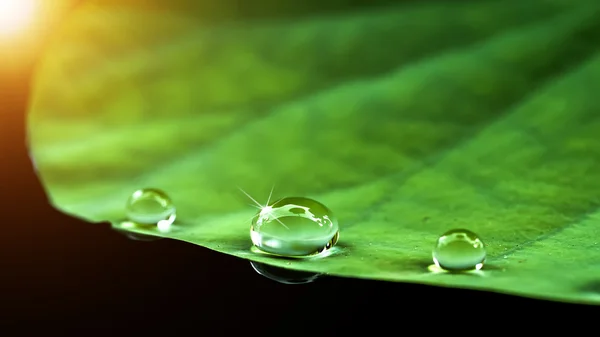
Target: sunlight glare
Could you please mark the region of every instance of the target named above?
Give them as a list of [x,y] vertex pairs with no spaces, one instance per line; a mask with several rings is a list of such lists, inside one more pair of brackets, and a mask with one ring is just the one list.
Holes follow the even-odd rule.
[[27,29],[27,27],[33,20],[37,2],[34,0],[0,0],[0,35],[9,36],[17,33],[20,31]]

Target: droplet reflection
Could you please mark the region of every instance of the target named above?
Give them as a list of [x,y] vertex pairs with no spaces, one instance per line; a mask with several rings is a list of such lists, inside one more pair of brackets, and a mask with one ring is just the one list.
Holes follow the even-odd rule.
[[253,269],[259,274],[267,278],[283,284],[304,284],[314,282],[318,277],[319,279],[320,274],[286,269],[272,266],[262,263],[251,261],[250,263]]
[[162,239],[161,237],[130,232],[128,231],[116,228],[113,228],[113,230],[123,235],[131,240],[145,242],[151,242],[156,241]]

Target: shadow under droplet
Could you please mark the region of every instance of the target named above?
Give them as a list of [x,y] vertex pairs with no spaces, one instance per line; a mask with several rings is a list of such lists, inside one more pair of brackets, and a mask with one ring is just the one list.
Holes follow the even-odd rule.
[[339,242],[339,241],[332,247],[339,250],[349,251],[353,249],[354,247],[353,245],[349,244],[346,242]]
[[[426,273],[431,273],[436,274],[440,273],[449,274],[465,275],[482,276],[486,276],[486,272],[493,271],[502,271],[505,269],[497,266],[493,264],[488,264],[484,263],[480,270],[470,270],[460,271],[446,270],[436,266],[434,262],[433,264],[431,259],[420,259],[418,260],[414,260],[408,263],[409,268],[413,268],[416,270],[420,270]],[[403,261],[402,264],[407,266],[407,262]]]
[[406,269],[415,270],[427,271],[429,266],[431,265],[431,260],[425,260],[421,259],[419,260],[414,260],[407,263],[407,262],[403,261],[399,261],[398,263],[404,265],[409,267]]
[[252,253],[256,254],[270,257],[270,258],[286,260],[300,260],[319,259],[331,256],[337,255],[341,250],[336,246],[329,249],[324,250],[319,253],[303,256],[288,256],[275,254],[264,251],[260,249],[253,245],[249,249]]
[[506,269],[507,268],[503,268],[491,263],[484,263],[484,264],[481,270],[484,271],[502,271]]
[[253,269],[260,275],[267,278],[280,283],[285,284],[305,284],[313,282],[322,275],[321,274],[315,273],[292,270],[272,266],[262,263],[251,261],[250,263]]
[[476,270],[460,270],[462,271],[447,270],[443,269],[435,264],[431,264],[425,269],[427,269],[429,273],[433,274],[448,275],[458,275],[471,276],[482,277],[486,276],[485,271],[481,270],[482,269]]
[[586,293],[593,294],[600,296],[600,280],[591,280],[593,281],[589,281],[578,287],[578,290]]

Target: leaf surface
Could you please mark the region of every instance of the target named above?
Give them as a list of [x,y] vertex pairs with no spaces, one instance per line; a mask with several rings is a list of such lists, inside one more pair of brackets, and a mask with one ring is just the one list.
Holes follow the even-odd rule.
[[[29,114],[29,136],[32,157],[52,203],[62,211],[92,222],[110,222],[118,228],[124,219],[124,202],[134,190],[149,186],[167,191],[177,205],[177,220],[169,233],[131,227],[128,231],[186,241],[224,253],[285,268],[342,276],[480,289],[562,301],[600,304],[600,229],[600,115],[596,98],[600,90],[600,3],[582,0],[512,0],[445,3],[433,1],[315,15],[299,15],[291,19],[254,18],[243,21],[214,20],[202,25],[183,9],[163,12],[140,6],[92,5],[81,8],[55,38],[38,68]],[[274,198],[296,195],[314,198],[330,207],[340,220],[340,241],[326,258],[284,260],[250,252],[249,220],[256,212],[238,186],[263,203],[274,185]],[[443,231],[463,227],[480,234],[489,253],[484,268],[478,273],[454,274],[430,272],[432,246]]]

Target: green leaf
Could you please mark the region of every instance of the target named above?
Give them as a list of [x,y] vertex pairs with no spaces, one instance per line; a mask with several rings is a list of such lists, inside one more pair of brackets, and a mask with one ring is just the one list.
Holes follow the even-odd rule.
[[[129,231],[186,241],[228,254],[281,267],[341,276],[479,289],[553,300],[600,304],[600,230],[600,118],[597,101],[600,90],[600,4],[593,0],[513,0],[460,2],[410,2],[392,7],[341,11],[320,16],[299,14],[293,19],[214,20],[204,24],[194,20],[188,7],[162,12],[139,5],[124,7],[113,5],[82,7],[55,37],[38,68],[29,116],[31,154],[52,203],[60,210],[91,222],[110,221],[116,228],[124,219],[124,202],[134,190],[145,187],[161,188],[171,196],[177,207],[177,220],[170,232],[136,228]],[[340,220],[340,241],[327,258],[277,259],[250,251],[249,220],[256,212],[238,186],[263,203],[274,185],[274,198],[297,195],[314,198],[331,208]],[[480,273],[455,274],[430,272],[432,246],[441,233],[461,226],[481,235],[489,255]]]

